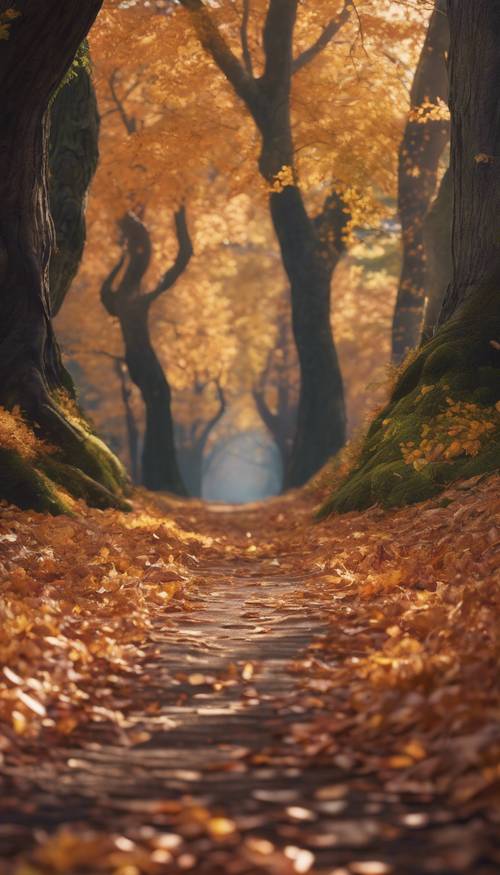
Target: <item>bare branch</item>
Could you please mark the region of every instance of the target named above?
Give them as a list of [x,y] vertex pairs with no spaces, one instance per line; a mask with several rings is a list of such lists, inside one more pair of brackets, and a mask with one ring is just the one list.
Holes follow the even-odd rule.
[[297,56],[293,63],[293,74],[301,69],[317,56],[333,39],[349,18],[350,14],[350,10],[353,5],[351,0],[345,0],[343,8],[339,16],[331,20],[325,27],[315,42],[307,49]]
[[[129,135],[135,132],[136,128],[136,119],[128,115],[123,104],[123,100],[119,98],[116,88],[117,70],[114,70],[109,77],[108,81],[111,97],[113,101],[127,132]],[[132,91],[130,89],[126,96]]]
[[185,207],[183,205],[175,214],[175,223],[178,245],[178,250],[176,258],[173,264],[165,273],[155,288],[150,292],[144,296],[144,298],[148,306],[164,292],[172,287],[187,267],[193,254],[193,248],[187,224]]

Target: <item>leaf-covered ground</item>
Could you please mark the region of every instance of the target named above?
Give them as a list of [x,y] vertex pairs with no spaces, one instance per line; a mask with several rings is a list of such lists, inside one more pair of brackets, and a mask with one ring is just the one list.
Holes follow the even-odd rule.
[[398,511],[371,510],[311,523],[314,496],[301,494],[238,510],[138,496],[133,514],[90,511],[82,505],[74,517],[51,517],[0,507],[0,875],[52,875],[56,873],[155,875],[180,872],[351,875],[494,875],[500,871],[500,605],[498,476],[460,483],[438,499]]

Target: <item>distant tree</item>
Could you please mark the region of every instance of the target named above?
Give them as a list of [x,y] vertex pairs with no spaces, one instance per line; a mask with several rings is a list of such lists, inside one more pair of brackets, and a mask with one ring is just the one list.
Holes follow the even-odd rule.
[[[225,413],[227,406],[224,390],[219,379],[208,380],[202,375],[197,375],[192,389],[192,413],[188,420],[175,422],[176,443],[179,463],[189,496],[201,497],[202,491],[205,451],[212,431]],[[217,405],[214,413],[207,418],[204,414],[204,407],[202,399],[212,383],[214,385]]]
[[409,349],[418,345],[421,332],[424,308],[426,275],[425,270],[424,221],[436,189],[439,162],[449,137],[449,121],[442,117],[448,94],[448,80],[446,66],[446,54],[449,42],[449,32],[445,0],[438,0],[429,21],[428,29],[414,77],[410,95],[410,110],[399,152],[398,189],[398,207],[402,230],[403,259],[392,331],[392,358],[397,363],[402,361]]
[[424,318],[422,330],[422,341],[428,340],[433,334],[437,326],[446,290],[451,279],[452,267],[451,236],[452,210],[452,183],[450,170],[448,167],[441,181],[438,192],[424,220],[425,274],[425,301]]
[[167,490],[183,495],[186,491],[177,464],[171,408],[171,393],[169,384],[152,344],[149,329],[149,313],[151,305],[173,286],[186,268],[193,251],[186,221],[185,207],[181,207],[174,215],[178,247],[177,257],[152,290],[143,292],[143,281],[151,260],[151,239],[146,225],[131,211],[120,220],[123,244],[123,254],[102,285],[101,300],[108,313],[119,320],[125,347],[125,359],[130,376],[140,391],[144,402],[146,422],[142,458],[142,483],[152,490]]
[[283,307],[278,311],[276,341],[269,351],[264,367],[253,390],[253,395],[260,417],[270,433],[280,453],[283,475],[286,475],[289,465],[296,423],[300,379],[287,310]]

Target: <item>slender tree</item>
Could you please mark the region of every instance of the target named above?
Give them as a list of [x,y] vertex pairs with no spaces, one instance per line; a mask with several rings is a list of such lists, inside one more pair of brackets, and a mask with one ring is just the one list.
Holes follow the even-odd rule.
[[145,407],[146,421],[142,458],[142,483],[152,490],[167,490],[183,495],[186,491],[177,465],[171,409],[171,391],[160,362],[152,345],[149,329],[149,311],[154,301],[171,288],[186,268],[192,254],[192,247],[186,221],[185,210],[183,206],[174,214],[178,246],[177,255],[172,265],[163,275],[153,290],[143,291],[142,284],[151,260],[151,239],[146,225],[132,212],[127,213],[120,222],[124,250],[121,257],[104,282],[101,289],[101,300],[109,314],[119,319],[125,347],[125,359],[130,376],[141,392]]
[[301,383],[296,432],[286,479],[286,486],[296,486],[306,482],[345,441],[345,416],[342,380],[330,325],[330,289],[332,274],[344,249],[343,234],[348,218],[343,200],[337,192],[329,194],[319,215],[312,217],[307,212],[295,169],[290,99],[293,75],[318,54],[334,37],[349,17],[352,0],[346,0],[339,16],[329,22],[316,42],[294,59],[293,40],[298,0],[270,0],[263,31],[264,68],[261,76],[255,77],[246,32],[248,21],[248,4],[244,5],[245,12],[241,29],[243,58],[241,62],[232,51],[202,0],[180,0],[189,13],[200,42],[223,73],[249,112],[261,136],[259,171],[270,187],[270,211],[291,288],[293,328],[301,370]]
[[438,101],[447,102],[448,80],[445,60],[449,42],[449,29],[444,0],[438,0],[430,19],[428,29],[414,77],[410,95],[410,110],[399,152],[398,183],[398,207],[402,230],[403,258],[392,331],[392,355],[395,362],[400,362],[411,347],[418,345],[421,333],[425,298],[425,278],[424,220],[435,192],[439,161],[449,137],[449,123],[446,119],[434,118],[432,113]]
[[281,311],[278,315],[277,328],[277,336],[275,344],[269,351],[265,366],[253,391],[253,396],[259,415],[273,438],[280,453],[283,475],[288,470],[297,415],[297,407],[299,391],[296,359],[292,354],[289,321],[285,312]]
[[201,497],[203,480],[205,451],[210,434],[226,411],[226,400],[223,388],[219,379],[206,381],[197,374],[193,385],[196,410],[199,409],[201,399],[210,383],[214,383],[217,400],[217,406],[213,415],[207,419],[202,418],[195,413],[187,423],[177,422],[175,428],[179,462],[183,478],[190,496]]

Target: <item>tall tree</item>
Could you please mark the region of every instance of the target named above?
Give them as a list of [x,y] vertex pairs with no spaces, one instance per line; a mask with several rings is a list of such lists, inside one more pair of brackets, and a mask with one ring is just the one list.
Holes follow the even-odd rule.
[[[145,407],[146,422],[142,458],[142,483],[151,490],[167,490],[183,495],[186,491],[177,464],[174,442],[170,387],[151,341],[149,329],[149,314],[152,303],[172,287],[187,266],[192,254],[192,247],[186,221],[185,210],[183,206],[175,215],[178,252],[174,262],[151,291],[143,291],[142,284],[151,260],[151,239],[146,226],[135,213],[129,212],[122,218],[120,225],[124,247],[123,255],[103,283],[101,290],[101,300],[109,314],[119,319],[125,347],[125,359],[130,376],[141,392]],[[125,271],[119,274],[126,261]]]
[[403,258],[392,332],[392,357],[395,362],[400,362],[409,350],[418,344],[421,332],[425,297],[425,269],[424,220],[435,192],[439,161],[449,137],[449,122],[441,116],[437,105],[446,103],[448,92],[448,80],[446,66],[446,53],[450,42],[445,0],[438,0],[430,18],[427,33],[416,70],[410,94],[410,110],[399,152],[398,187],[398,206],[402,232]]
[[[111,491],[118,488],[121,470],[113,456],[75,421],[69,422],[57,399],[58,390],[71,389],[71,384],[63,366],[52,326],[48,282],[49,259],[54,247],[54,231],[49,209],[47,166],[50,100],[72,63],[78,48],[86,36],[101,6],[101,0],[69,0],[62,5],[58,0],[19,0],[15,7],[1,0],[0,15],[4,37],[0,54],[0,112],[2,119],[0,135],[0,404],[10,407],[17,405],[42,433],[61,449],[63,464],[71,463],[74,477],[65,479],[92,479],[99,493],[97,480],[109,488],[106,494],[111,499]],[[39,475],[24,475],[26,480],[40,485]],[[62,505],[51,497],[48,504],[55,509]]]
[[[500,209],[500,36],[500,0],[449,0],[450,46],[451,178],[453,198],[452,239],[452,274],[440,315],[441,327],[400,376],[388,405],[372,423],[357,464],[323,510],[351,510],[379,502],[391,507],[435,495],[446,482],[497,469],[500,450],[500,430],[498,412],[500,397],[500,249],[497,226]],[[432,440],[437,428],[440,436]],[[467,416],[472,425],[468,431]]]
[[294,31],[298,0],[269,0],[263,32],[264,67],[261,76],[255,77],[246,34],[248,15],[244,15],[241,29],[243,58],[241,62],[232,51],[202,0],[180,0],[189,12],[199,40],[227,79],[253,119],[261,138],[259,171],[270,187],[270,211],[291,288],[293,327],[301,371],[301,383],[296,432],[286,479],[286,486],[296,486],[306,482],[345,441],[345,418],[342,380],[330,325],[330,290],[332,274],[344,249],[343,235],[348,219],[345,205],[339,193],[333,192],[328,196],[320,213],[312,218],[307,211],[296,173],[290,102],[292,75],[315,57],[334,37],[349,17],[351,2],[346,0],[339,16],[329,22],[316,42],[294,58]]

